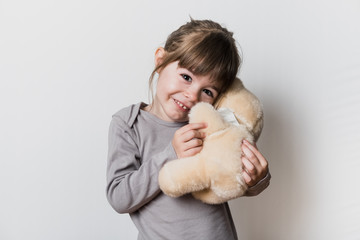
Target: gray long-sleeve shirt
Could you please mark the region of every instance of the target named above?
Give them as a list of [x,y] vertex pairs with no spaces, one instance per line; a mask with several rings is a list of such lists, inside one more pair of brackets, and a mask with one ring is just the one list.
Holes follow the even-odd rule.
[[[209,205],[193,198],[191,193],[178,198],[171,198],[161,192],[158,182],[158,172],[165,162],[178,158],[171,143],[175,131],[187,123],[166,122],[145,111],[140,109],[145,106],[142,102],[120,110],[114,115],[110,125],[109,134],[109,147],[107,173],[107,198],[112,207],[119,213],[129,213],[139,232],[138,239],[179,239],[183,240],[190,239],[238,239],[229,208],[227,203],[216,205]],[[257,195],[269,185],[270,174],[255,186],[249,189],[247,195]]]

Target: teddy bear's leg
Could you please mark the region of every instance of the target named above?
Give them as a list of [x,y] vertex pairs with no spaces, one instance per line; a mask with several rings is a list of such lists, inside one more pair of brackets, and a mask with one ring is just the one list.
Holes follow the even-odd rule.
[[190,157],[181,159],[174,160],[167,163],[162,168],[159,173],[159,184],[162,191],[166,194],[172,197],[176,197],[195,191],[199,191],[208,187],[209,185],[209,181],[205,173],[203,164],[200,158],[199,154]]

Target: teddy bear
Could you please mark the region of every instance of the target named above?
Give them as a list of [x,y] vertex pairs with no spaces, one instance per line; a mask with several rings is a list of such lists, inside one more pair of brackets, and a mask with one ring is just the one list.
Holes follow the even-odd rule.
[[241,159],[242,153],[241,145],[244,138],[251,143],[256,142],[260,135],[263,125],[263,112],[262,105],[258,98],[248,90],[244,86],[241,80],[237,78],[227,92],[223,94],[222,98],[218,100],[214,107],[210,104],[202,102],[196,104],[191,110],[189,114],[189,123],[203,122],[207,123],[207,127],[201,130],[207,135],[203,140],[203,147],[201,151],[194,156],[173,160],[166,163],[160,170],[158,177],[160,188],[166,195],[173,197],[177,197],[190,193],[197,199],[209,204],[219,204],[244,195],[248,187],[242,176],[243,167]]

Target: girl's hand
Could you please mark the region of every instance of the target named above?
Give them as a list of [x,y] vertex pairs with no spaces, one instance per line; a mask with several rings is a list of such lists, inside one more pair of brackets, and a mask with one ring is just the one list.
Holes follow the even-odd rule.
[[200,129],[208,127],[207,126],[207,124],[203,123],[190,123],[179,129],[175,132],[172,142],[173,147],[176,153],[178,158],[180,158],[192,156],[201,151],[203,145],[203,140],[205,137],[205,133],[199,131]]
[[243,176],[245,181],[249,187],[253,186],[256,184],[265,177],[268,172],[268,163],[266,159],[264,157],[258,150],[255,143],[253,147],[248,141],[244,140],[242,146],[243,155],[241,158],[243,165],[244,170],[243,172]]

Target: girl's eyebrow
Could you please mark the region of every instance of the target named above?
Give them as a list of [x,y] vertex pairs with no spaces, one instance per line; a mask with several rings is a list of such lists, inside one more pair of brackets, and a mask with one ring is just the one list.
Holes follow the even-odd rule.
[[217,91],[218,94],[220,90],[218,90],[220,89],[215,86],[212,86],[212,88],[216,91]]
[[193,75],[194,76],[196,76],[196,74],[194,74],[194,72],[186,68],[178,66],[178,69],[181,71],[186,71]]

